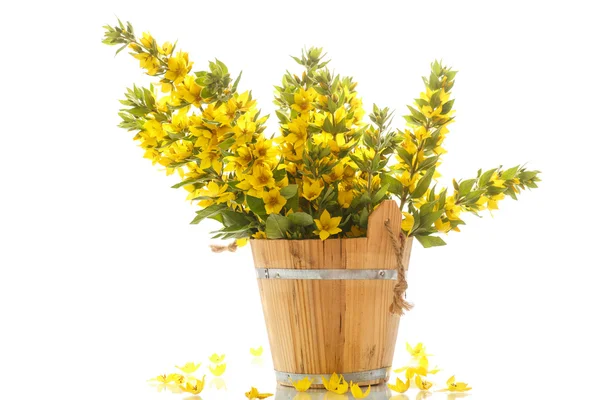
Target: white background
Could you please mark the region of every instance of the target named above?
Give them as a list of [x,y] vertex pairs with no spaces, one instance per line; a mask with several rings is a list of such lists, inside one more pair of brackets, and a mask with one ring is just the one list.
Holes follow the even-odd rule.
[[[457,122],[450,126],[442,181],[474,175],[478,168],[524,163],[543,172],[539,190],[524,193],[519,201],[505,200],[493,217],[470,218],[462,233],[449,235],[447,247],[431,249],[413,248],[407,297],[417,305],[401,322],[395,368],[405,362],[404,343],[423,341],[442,368],[438,382],[455,373],[474,387],[471,397],[479,399],[570,398],[599,398],[599,294],[597,154],[599,150],[598,15],[591,2],[381,2],[359,2],[145,2],[122,1],[78,2],[50,1],[6,3],[0,16],[1,49],[0,266],[0,398],[129,399],[177,398],[167,393],[155,394],[145,380],[187,361],[203,361],[214,351],[228,354],[227,393],[208,391],[202,397],[240,399],[252,383],[269,392],[275,389],[267,353],[262,370],[251,363],[248,347],[268,344],[248,247],[235,254],[212,254],[208,251],[209,233],[216,225],[188,226],[195,213],[184,191],[168,188],[175,182],[152,167],[126,131],[117,128],[119,100],[128,85],[150,83],[131,57],[101,44],[104,24],[115,24],[116,16],[132,22],[138,33],[148,30],[160,41],[179,39],[179,48],[189,51],[197,69],[204,69],[208,60],[218,56],[234,72],[244,69],[241,89],[251,89],[264,112],[272,112],[272,89],[286,69],[298,70],[288,55],[298,55],[303,46],[325,46],[336,72],[354,76],[368,110],[373,102],[396,109],[399,116],[422,89],[421,76],[429,73],[429,63],[438,57],[459,70],[455,88]],[[269,122],[269,133],[277,130],[275,117]]]

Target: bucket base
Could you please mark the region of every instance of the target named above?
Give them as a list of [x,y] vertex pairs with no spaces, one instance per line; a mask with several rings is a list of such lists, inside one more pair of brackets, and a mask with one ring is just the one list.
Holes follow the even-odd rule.
[[[380,369],[356,372],[342,372],[337,375],[343,375],[345,380],[349,383],[351,381],[359,386],[376,385],[387,382],[389,379],[390,367]],[[290,381],[297,381],[306,377],[314,381],[311,387],[316,388],[323,388],[322,381],[322,376],[329,378],[332,373],[318,374],[312,374],[292,373],[277,371],[275,371],[277,381],[280,385],[289,386],[293,386]]]

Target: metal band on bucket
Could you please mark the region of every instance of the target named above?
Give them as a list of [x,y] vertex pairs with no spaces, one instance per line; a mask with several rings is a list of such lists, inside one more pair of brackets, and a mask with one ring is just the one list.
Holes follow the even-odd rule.
[[[342,375],[347,382],[353,381],[354,382],[364,382],[373,381],[381,379],[387,379],[389,376],[390,367],[359,372],[337,373]],[[289,382],[290,378],[294,382],[308,376],[309,379],[314,379],[316,383],[321,381],[321,377],[325,376],[328,380],[332,374],[304,374],[290,373],[278,371],[275,371],[276,379],[279,382]]]
[[397,270],[356,269],[288,269],[266,268],[256,268],[256,275],[258,279],[285,279],[308,280],[396,280],[398,275]]

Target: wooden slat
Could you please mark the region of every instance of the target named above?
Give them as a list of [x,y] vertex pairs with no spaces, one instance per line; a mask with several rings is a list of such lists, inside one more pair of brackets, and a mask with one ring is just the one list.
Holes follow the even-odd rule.
[[[395,282],[388,280],[358,280],[354,281],[320,280],[293,280],[259,279],[258,281],[275,370],[285,372],[315,374],[324,374],[365,371],[391,366],[398,329],[399,317],[390,313],[388,309],[393,297],[392,290]],[[400,232],[401,215],[395,202],[386,200],[370,215],[367,238],[315,240],[251,240],[255,268],[330,269],[397,269],[396,259],[388,233],[383,224],[389,219],[396,235]],[[408,266],[412,242],[409,238],[404,256],[405,266]]]

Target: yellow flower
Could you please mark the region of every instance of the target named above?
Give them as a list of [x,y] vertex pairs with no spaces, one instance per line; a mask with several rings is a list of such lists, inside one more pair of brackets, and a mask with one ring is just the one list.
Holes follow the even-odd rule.
[[313,109],[314,107],[312,104],[317,94],[315,90],[312,87],[305,91],[302,87],[298,92],[294,94],[294,102],[291,106],[292,109],[300,113],[305,113]]
[[188,54],[180,51],[176,56],[168,59],[168,69],[165,75],[165,78],[177,84],[183,81],[185,77],[191,69],[193,64],[189,62],[188,58]]
[[308,378],[309,377],[304,377],[304,378],[295,382],[290,379],[292,378],[289,378],[289,380],[295,388],[296,390],[300,392],[304,392],[309,389],[313,382],[313,380]]
[[402,222],[401,225],[401,229],[406,232],[410,232],[414,225],[414,216],[411,214],[407,212],[402,212],[403,216]]
[[210,361],[215,364],[219,364],[223,362],[225,358],[225,354],[219,355],[215,353],[209,357],[209,359]]
[[404,137],[402,142],[401,143],[402,148],[404,148],[409,154],[413,154],[417,152],[418,148],[417,147],[414,143],[411,136],[410,131],[406,130],[404,134]]
[[236,242],[237,247],[242,247],[246,246],[248,242],[248,238],[238,238],[240,239],[236,239],[235,244]]
[[349,191],[339,190],[338,193],[338,201],[339,205],[343,208],[349,208],[351,204],[354,197],[353,191]]
[[278,214],[286,203],[286,199],[280,194],[279,190],[275,188],[263,194],[262,198],[265,204],[265,209],[268,214]]
[[442,218],[438,218],[434,223],[436,228],[439,232],[442,232],[447,233],[451,228],[450,222],[449,221],[443,222]]
[[504,199],[505,197],[504,193],[499,193],[501,194],[494,195],[489,198],[487,202],[487,207],[489,210],[493,210],[498,209],[498,201]]
[[340,164],[335,165],[330,174],[323,175],[323,180],[324,178],[325,182],[330,183],[337,181],[343,178],[344,172],[344,166],[342,163],[338,163]]
[[415,379],[415,382],[418,388],[422,390],[428,390],[432,387],[433,383],[425,380],[426,379],[422,379],[420,375],[417,375]]
[[296,118],[286,125],[290,133],[286,136],[286,140],[291,143],[299,146],[305,143],[308,135],[308,123],[302,118]]
[[473,389],[467,385],[469,384],[462,382],[455,382],[455,376],[451,376],[447,381],[447,388],[440,390],[441,391],[461,392],[465,392],[470,390]]
[[198,154],[198,158],[201,160],[200,167],[203,170],[209,169],[211,166],[218,174],[221,173],[222,167],[221,155],[219,151],[215,149],[212,150],[207,150],[202,152]]
[[209,366],[209,369],[211,373],[215,376],[220,376],[225,372],[226,368],[226,364],[224,363],[222,364],[220,364],[216,365],[213,369],[213,366]]
[[318,234],[321,240],[326,240],[330,235],[334,235],[342,231],[338,226],[341,221],[341,217],[334,217],[332,218],[327,210],[324,210],[319,219],[315,219],[315,223],[318,229],[313,232],[316,234]]
[[406,345],[406,349],[413,358],[420,358],[424,356],[430,356],[430,354],[426,354],[425,346],[424,346],[422,342],[417,343],[413,348],[407,341]]
[[440,115],[441,111],[442,111],[442,107],[441,105],[434,109],[431,106],[427,105],[420,108],[420,109],[423,115],[428,118],[432,118],[437,116]]
[[152,44],[154,43],[154,39],[148,32],[145,32],[142,34],[142,38],[140,38],[140,43],[145,47],[150,49],[151,47],[152,49]]
[[195,372],[201,365],[201,363],[196,364],[192,362],[189,362],[184,365],[185,366],[179,367],[181,366],[177,366],[175,367],[187,374],[190,374]]
[[201,393],[204,388],[205,382],[205,376],[203,376],[202,380],[196,380],[194,385],[193,383],[193,386],[190,382],[186,382],[185,386],[180,386],[180,389],[186,392],[191,393],[195,395]]
[[263,347],[261,346],[257,348],[250,348],[250,352],[252,356],[259,357],[263,354]]
[[169,42],[165,42],[162,46],[158,47],[158,50],[160,54],[165,55],[171,55],[171,54],[173,50],[173,45]]
[[263,165],[254,165],[252,175],[248,175],[248,181],[253,189],[258,189],[266,187],[273,187],[275,184],[273,177],[272,171],[268,168]]
[[250,391],[245,393],[245,396],[250,400],[260,400],[273,396],[273,394],[269,393],[260,393],[255,387],[251,387]]
[[353,384],[351,380],[350,386],[352,395],[356,399],[360,399],[364,398],[368,396],[370,392],[371,386],[369,385],[366,391],[362,391],[358,384]]
[[272,140],[265,140],[262,135],[258,138],[256,143],[252,145],[253,149],[253,153],[257,160],[271,161],[271,160],[275,159],[277,153],[276,149],[272,147]]
[[302,188],[302,197],[310,201],[315,200],[321,193],[324,187],[319,180],[314,181],[304,180]]
[[176,373],[172,373],[172,374],[165,375],[167,374],[160,375],[150,380],[153,381],[157,381],[163,383],[173,383],[171,382],[178,383],[178,384],[183,383],[184,377],[181,375]]
[[405,170],[398,179],[400,182],[404,187],[408,187],[411,192],[416,188],[416,182],[418,178],[418,174],[415,174],[411,176],[411,173],[407,170]]
[[399,393],[403,393],[407,391],[409,389],[410,385],[410,379],[408,379],[404,382],[398,377],[396,379],[396,383],[393,385],[389,383],[388,382],[388,387],[392,390]]
[[355,225],[352,225],[350,232],[347,233],[348,237],[361,237],[366,235],[366,231],[362,229]]
[[331,391],[340,395],[347,393],[349,389],[349,385],[347,381],[346,382],[342,375],[340,375],[340,380],[338,385],[337,388],[336,388]]
[[266,239],[266,233],[262,231],[258,231],[251,236],[255,239]]
[[418,141],[422,141],[425,139],[426,139],[431,136],[431,134],[424,126],[420,126],[419,128],[414,131],[415,137],[416,137]]
[[140,67],[146,69],[148,74],[152,76],[157,74],[160,65],[158,59],[151,55],[147,53],[139,53],[132,56],[140,61]]
[[445,209],[447,218],[450,220],[458,220],[461,212],[462,211],[461,207],[455,204],[455,200],[454,196],[451,196],[446,199]]
[[343,377],[340,375],[339,377],[335,372],[330,376],[329,380],[327,379],[323,376],[321,376],[322,380],[322,383],[327,391],[335,391],[338,387]]
[[406,377],[411,380],[415,375],[420,376],[426,376],[429,374],[436,374],[440,369],[436,368],[429,370],[429,364],[427,356],[421,356],[416,366],[412,365],[403,367],[393,371],[398,373],[406,371]]
[[216,182],[212,181],[207,184],[206,188],[200,189],[196,191],[194,197],[208,197],[217,200],[217,203],[221,203],[226,201],[230,199],[233,193],[226,193],[228,186],[227,184],[223,184],[223,186],[219,186]]

